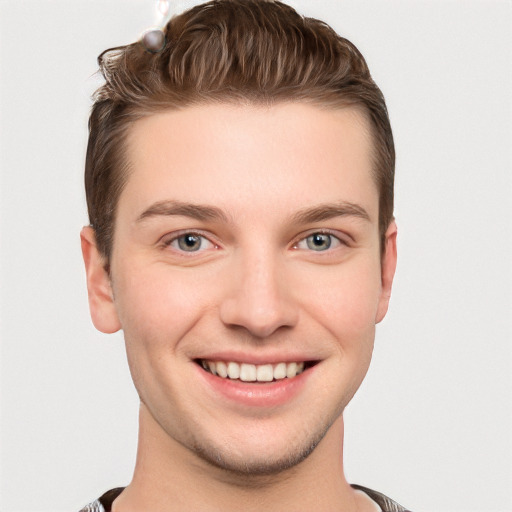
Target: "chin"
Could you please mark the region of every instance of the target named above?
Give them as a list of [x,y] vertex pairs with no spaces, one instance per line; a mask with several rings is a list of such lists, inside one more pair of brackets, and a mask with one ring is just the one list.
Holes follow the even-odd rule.
[[308,458],[325,436],[331,425],[323,425],[315,433],[303,432],[301,436],[296,435],[296,441],[292,442],[289,436],[273,443],[260,442],[248,444],[248,439],[243,440],[243,445],[236,449],[236,442],[228,443],[224,446],[217,446],[195,443],[192,448],[195,454],[210,465],[239,477],[262,477],[280,474],[297,466]]

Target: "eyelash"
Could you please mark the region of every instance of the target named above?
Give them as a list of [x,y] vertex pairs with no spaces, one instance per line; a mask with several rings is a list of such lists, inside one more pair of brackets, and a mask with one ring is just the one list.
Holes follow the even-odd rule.
[[202,233],[197,231],[180,231],[182,232],[175,233],[169,238],[163,238],[162,243],[163,248],[171,247],[173,243],[179,244],[180,240],[186,237],[196,237],[201,239],[201,243],[200,247],[196,250],[192,250],[188,251],[183,249],[179,247],[172,247],[178,252],[183,253],[187,253],[202,252],[202,245],[206,242],[211,245],[211,248],[218,248],[218,245],[209,238]]
[[[319,253],[325,252],[329,252],[341,246],[347,246],[348,243],[335,234],[327,230],[317,230],[304,235],[293,244],[292,249],[301,250],[308,250]],[[207,236],[201,232],[197,231],[181,231],[168,238],[164,238],[162,241],[162,247],[165,248],[172,247],[174,243],[180,244],[180,241],[186,237],[196,237],[200,239],[200,246],[195,250],[187,250],[182,247],[173,247],[179,254],[201,252],[209,248],[219,248],[219,245],[214,242]],[[323,250],[316,250],[308,244],[308,239],[315,236],[325,236],[329,237],[329,245]],[[205,242],[211,245],[211,247],[203,248]],[[299,247],[303,242],[308,247]]]
[[[303,250],[309,250],[312,252],[329,252],[341,246],[346,246],[349,244],[339,236],[328,230],[316,230],[318,231],[313,231],[303,236],[293,245],[292,249]],[[308,239],[317,235],[324,236],[328,236],[330,241],[328,247],[324,250],[320,250],[316,251],[309,246],[309,244],[307,248],[300,248],[298,244],[303,243],[308,244]],[[333,241],[335,245],[333,246]]]

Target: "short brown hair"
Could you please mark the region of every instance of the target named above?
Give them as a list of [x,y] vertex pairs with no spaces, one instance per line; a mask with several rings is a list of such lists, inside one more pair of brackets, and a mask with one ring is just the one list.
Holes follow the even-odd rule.
[[286,101],[306,101],[322,107],[337,108],[352,106],[361,109],[369,119],[374,141],[374,176],[379,192],[379,228],[382,241],[393,214],[393,192],[395,157],[393,138],[384,97],[372,78],[364,58],[355,46],[322,21],[301,16],[291,7],[274,0],[214,0],[193,8],[171,19],[164,29],[165,44],[162,50],[154,53],[145,48],[141,41],[125,46],[106,50],[97,59],[106,83],[96,91],[89,121],[89,140],[86,159],[85,184],[90,224],[95,229],[98,248],[108,263],[111,253],[117,203],[129,171],[125,148],[127,130],[137,119],[165,109],[176,109],[195,104],[220,102],[248,103],[270,105]]

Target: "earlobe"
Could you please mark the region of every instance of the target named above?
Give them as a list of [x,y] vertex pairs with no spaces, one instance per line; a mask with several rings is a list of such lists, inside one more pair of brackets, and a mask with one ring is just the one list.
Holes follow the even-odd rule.
[[118,331],[121,327],[114,302],[112,289],[111,280],[105,268],[105,262],[103,257],[98,251],[94,229],[89,226],[85,226],[82,230],[80,235],[82,252],[86,273],[88,296],[91,317],[94,325],[100,331],[106,333],[113,333]]
[[387,230],[385,236],[385,246],[381,264],[381,293],[376,318],[376,323],[381,322],[387,313],[391,293],[392,285],[395,273],[397,261],[397,227],[395,221],[392,221]]

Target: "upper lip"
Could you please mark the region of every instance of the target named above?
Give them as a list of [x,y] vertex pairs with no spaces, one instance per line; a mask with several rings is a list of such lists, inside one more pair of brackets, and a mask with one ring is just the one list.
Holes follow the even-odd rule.
[[270,354],[256,353],[250,353],[228,352],[213,352],[193,358],[197,360],[233,362],[258,365],[271,364],[298,362],[316,362],[320,360],[319,358],[302,353],[274,353]]

